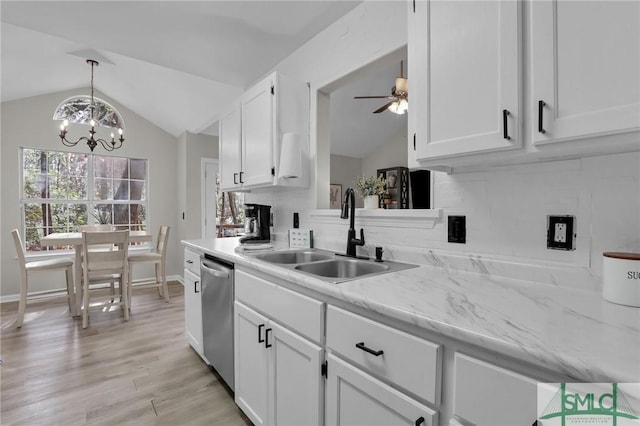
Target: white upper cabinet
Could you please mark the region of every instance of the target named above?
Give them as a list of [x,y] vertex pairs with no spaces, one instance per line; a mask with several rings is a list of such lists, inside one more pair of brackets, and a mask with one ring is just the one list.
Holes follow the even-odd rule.
[[275,94],[275,74],[266,79],[247,91],[242,97],[242,181],[243,185],[250,186],[273,183],[275,173],[274,142],[277,137],[275,133],[275,107],[276,103]]
[[232,190],[240,188],[240,173],[242,169],[241,156],[241,145],[242,141],[241,136],[241,113],[239,105],[230,112],[221,117],[219,121],[219,152],[220,158],[224,160],[219,162],[220,178],[220,184],[223,188]]
[[[273,73],[249,89],[241,96],[239,104],[233,107],[232,111],[222,115],[219,124],[221,186],[223,190],[247,190],[274,187],[308,187],[309,177],[309,92],[307,85],[277,73]],[[283,137],[287,133],[297,134],[300,142],[301,175],[296,177],[283,177],[279,176],[281,146]]]
[[[451,157],[471,153],[510,149],[521,147],[520,128],[520,95],[521,33],[520,1],[424,1],[418,0],[409,4],[409,78],[411,89],[409,126],[416,134],[415,156],[418,161]],[[413,146],[410,146],[409,161],[412,162]],[[409,134],[410,145],[413,145],[413,134]]]
[[640,129],[640,3],[636,1],[562,1],[539,0],[531,2],[532,94],[532,139],[537,145],[585,137],[628,132]]

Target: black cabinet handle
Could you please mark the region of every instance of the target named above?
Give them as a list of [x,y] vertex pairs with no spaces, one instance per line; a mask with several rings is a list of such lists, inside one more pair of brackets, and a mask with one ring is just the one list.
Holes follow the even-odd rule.
[[357,348],[362,350],[375,356],[379,356],[384,354],[383,350],[380,350],[376,351],[369,348],[365,346],[364,342],[360,342],[355,345],[356,347]]
[[237,177],[238,179],[238,173],[234,173],[234,184],[238,184]]
[[258,343],[262,343],[264,342],[264,338],[262,336],[262,330],[265,326],[264,324],[260,324],[258,327]]
[[538,103],[538,132],[542,134],[543,134],[547,133],[543,126],[543,110],[546,105],[546,103],[542,100],[541,99]]
[[243,176],[244,172],[240,172],[239,176],[240,178],[240,183],[244,183],[243,178]]
[[507,140],[511,140],[511,138],[508,134],[508,123],[507,121],[510,114],[508,110],[504,109],[503,112],[503,138]]
[[423,424],[424,424],[425,419],[422,416],[418,418],[415,422],[415,426],[419,426]]
[[199,289],[198,291],[197,286],[199,283],[199,281],[194,281],[194,293],[199,293]]
[[266,328],[265,339],[265,348],[269,348],[273,345],[269,343],[269,335],[272,330],[271,328],[267,329]]

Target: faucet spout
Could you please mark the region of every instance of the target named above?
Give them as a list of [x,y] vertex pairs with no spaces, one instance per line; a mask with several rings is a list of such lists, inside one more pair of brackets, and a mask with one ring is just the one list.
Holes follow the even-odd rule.
[[350,218],[350,226],[348,231],[346,255],[352,257],[356,257],[356,246],[361,246],[365,245],[364,232],[362,228],[360,230],[360,239],[354,238],[356,237],[355,222],[355,199],[354,190],[351,188],[346,188],[345,195],[343,202],[341,212],[341,218],[344,219]]

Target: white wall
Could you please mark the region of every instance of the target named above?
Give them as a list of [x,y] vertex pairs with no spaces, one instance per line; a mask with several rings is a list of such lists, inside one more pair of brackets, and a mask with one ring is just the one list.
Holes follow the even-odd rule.
[[[357,158],[338,155],[330,155],[331,184],[338,184],[342,185],[342,195],[348,187],[354,187],[354,182],[358,177],[362,175],[362,160]],[[356,199],[356,207],[363,207],[363,201],[358,196]]]
[[366,156],[362,161],[362,173],[366,176],[376,176],[379,169],[401,166],[407,167],[408,152],[407,154],[407,130],[406,128],[399,132],[390,140]]
[[[2,234],[0,241],[0,255],[1,263],[0,296],[16,295],[19,290],[19,275],[15,252],[9,231],[21,227],[19,183],[20,147],[25,147],[82,152],[88,152],[88,146],[80,144],[73,148],[67,148],[62,145],[58,136],[60,123],[52,120],[53,112],[61,101],[78,93],[74,90],[2,103],[1,130],[1,170],[2,176],[1,197],[2,201],[0,227]],[[124,146],[112,154],[130,157],[148,159],[149,173],[148,195],[149,199],[149,230],[155,234],[161,225],[165,224],[176,230],[176,197],[177,193],[176,172],[176,138],[170,135],[101,93],[96,95],[113,104],[124,117],[126,129]],[[181,274],[182,268],[180,247],[176,232],[171,232],[167,268],[168,275]],[[65,287],[63,273],[59,279],[44,275],[30,280],[30,291],[43,291]],[[69,140],[88,135],[88,126],[69,126]],[[105,153],[101,148],[96,148],[94,152]],[[97,137],[109,137],[106,133]]]

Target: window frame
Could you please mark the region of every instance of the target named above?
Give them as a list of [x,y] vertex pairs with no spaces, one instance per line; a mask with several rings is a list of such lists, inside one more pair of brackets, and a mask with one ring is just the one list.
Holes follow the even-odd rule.
[[[149,226],[149,158],[137,158],[118,155],[107,155],[100,153],[87,153],[37,147],[22,146],[19,150],[19,162],[20,166],[19,177],[19,203],[21,222],[21,234],[24,242],[27,255],[42,254],[53,254],[71,249],[71,247],[62,248],[52,247],[40,247],[35,250],[28,249],[27,232],[27,225],[26,220],[27,206],[31,204],[63,205],[86,205],[86,213],[87,225],[94,225],[100,222],[92,215],[98,205],[104,204],[112,206],[117,205],[142,205],[144,219],[141,224],[130,224],[131,216],[130,209],[128,213],[129,219],[128,224],[113,224],[114,218],[110,217],[115,229],[132,229],[132,226],[137,225],[136,230],[148,230]],[[25,150],[59,154],[69,154],[85,156],[87,160],[87,169],[86,198],[81,199],[57,198],[25,198]],[[94,166],[96,157],[105,157],[125,159],[130,168],[131,160],[144,161],[144,179],[127,178],[129,193],[126,200],[113,199],[114,194],[110,194],[110,199],[96,199],[95,186],[96,178],[104,178],[95,175],[96,171]],[[143,182],[143,196],[138,200],[130,200],[131,182]],[[65,232],[77,232],[78,223],[73,223],[67,219]],[[41,227],[39,233],[44,235],[44,227]],[[113,176],[109,180],[119,180]],[[52,175],[48,169],[46,175]]]

